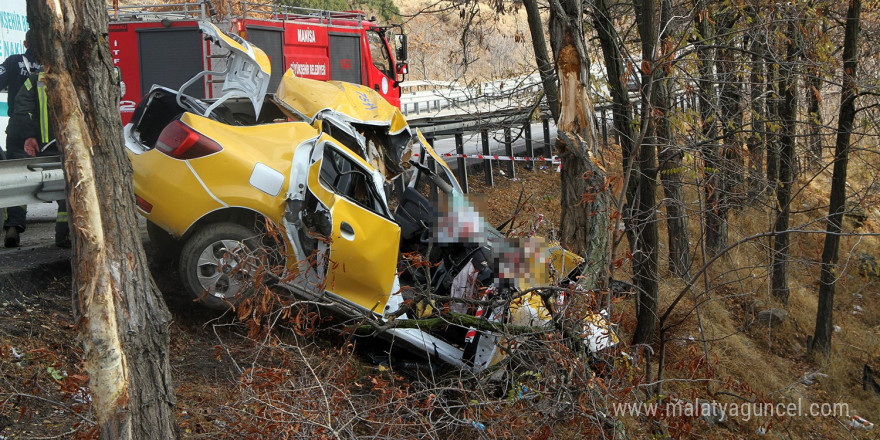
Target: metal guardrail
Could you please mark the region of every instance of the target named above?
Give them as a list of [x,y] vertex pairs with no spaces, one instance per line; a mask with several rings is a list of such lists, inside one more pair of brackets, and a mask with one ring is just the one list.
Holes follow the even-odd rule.
[[[456,133],[503,126],[518,125],[529,119],[543,88],[538,74],[495,80],[468,86],[456,82],[415,80],[402,83],[401,110],[411,126],[420,128],[426,136],[450,136]],[[612,125],[612,103],[600,94],[594,92],[594,115],[603,143],[608,144],[609,136],[618,137]],[[696,107],[695,97],[679,91],[674,94],[673,107],[683,110]],[[630,91],[629,100],[638,115],[641,97],[638,91]],[[546,108],[542,107],[542,119],[549,116]]]
[[468,113],[479,113],[531,106],[540,93],[542,87],[539,75],[527,75],[518,77],[489,81],[470,85],[445,81],[409,81],[401,83],[401,111],[408,117],[433,112],[436,117],[439,112]]
[[0,161],[0,208],[65,199],[65,181],[59,155],[42,157]]
[[[523,105],[504,108],[497,105],[470,106],[459,104],[444,111],[439,108],[432,114],[410,114],[407,118],[411,127],[418,128],[432,144],[436,138],[455,137],[456,153],[449,156],[456,158],[457,165],[456,170],[457,176],[464,192],[468,192],[468,160],[482,162],[487,186],[494,186],[493,169],[493,162],[501,159],[492,159],[497,153],[491,151],[486,131],[502,129],[504,134],[504,156],[514,156],[513,148],[512,129],[521,129],[525,140],[525,161],[533,166],[536,150],[532,140],[531,129],[535,110],[540,110],[540,117],[543,128],[543,142],[540,148],[543,152],[539,154],[545,158],[552,157],[550,130],[550,115],[545,107],[535,107],[534,100],[531,105]],[[594,106],[594,116],[600,142],[604,147],[608,147],[612,139],[620,144],[620,135],[613,127],[612,103],[604,100]],[[465,154],[465,143],[462,135],[467,132],[479,132],[482,144],[482,154]],[[674,109],[683,111],[696,109],[695,97],[682,93],[676,93],[672,104]],[[516,169],[513,159],[505,162],[506,176],[511,178],[515,177]],[[630,94],[630,101],[638,114],[640,99],[639,94]],[[420,87],[430,82],[422,82],[414,85]],[[402,108],[407,102],[402,99]],[[469,147],[473,152],[473,145]]]
[[435,137],[450,136],[456,133],[466,132],[484,128],[497,128],[520,124],[529,119],[534,108],[530,107],[524,108],[510,109],[485,113],[470,113],[450,115],[436,117],[408,118],[409,124],[412,128],[417,128],[427,137]]

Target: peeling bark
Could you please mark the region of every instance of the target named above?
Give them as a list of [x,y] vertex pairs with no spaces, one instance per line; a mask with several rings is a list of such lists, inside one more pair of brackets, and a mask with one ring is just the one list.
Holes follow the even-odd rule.
[[561,241],[573,251],[585,257],[588,263],[581,283],[591,289],[608,287],[610,200],[607,192],[606,173],[596,160],[597,136],[592,102],[589,93],[589,59],[586,53],[583,26],[583,4],[575,0],[551,0],[550,29],[551,45],[557,61],[556,69],[559,82],[560,115],[557,127],[562,169],[561,178]]
[[28,16],[31,28],[37,30],[37,47],[45,67],[51,122],[54,126],[63,157],[72,225],[74,306],[80,338],[84,348],[86,370],[89,374],[89,387],[101,439],[172,439],[177,435],[173,412],[175,397],[170,378],[168,351],[170,315],[150,275],[135,216],[130,164],[124,151],[120,118],[116,105],[120,90],[111,86],[113,65],[106,36],[107,18],[104,2],[95,0],[71,0],[64,2],[37,0],[28,2]]

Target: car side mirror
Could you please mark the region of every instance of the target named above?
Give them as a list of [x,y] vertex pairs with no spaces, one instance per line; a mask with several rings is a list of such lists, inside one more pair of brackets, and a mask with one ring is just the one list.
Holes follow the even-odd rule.
[[396,66],[397,73],[400,75],[404,75],[408,74],[408,63],[404,62],[398,62]]
[[114,66],[113,75],[113,80],[117,86],[120,90],[120,96],[124,96],[126,93],[126,87],[125,83],[122,78],[121,70],[119,66]]
[[407,36],[404,34],[396,34],[394,37],[396,57],[397,61],[400,62],[407,60]]

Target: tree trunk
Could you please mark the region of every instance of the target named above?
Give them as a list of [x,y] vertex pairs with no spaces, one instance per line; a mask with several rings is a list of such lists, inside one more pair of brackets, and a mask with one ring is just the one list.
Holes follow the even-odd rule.
[[823,122],[823,117],[821,107],[821,89],[822,81],[820,68],[816,67],[811,69],[806,81],[807,85],[808,113],[809,139],[809,150],[812,156],[811,163],[817,165],[822,156],[823,147],[821,129]]
[[722,151],[713,153],[717,160],[713,175],[711,193],[707,195],[710,214],[707,220],[706,245],[708,256],[715,256],[727,247],[728,228],[727,219],[730,208],[735,203],[734,192],[738,182],[741,144],[739,133],[742,127],[741,94],[740,87],[742,82],[738,72],[740,67],[735,65],[734,52],[739,50],[733,46],[734,42],[731,30],[738,15],[729,12],[722,15],[718,20],[716,44],[721,45],[717,51],[718,61],[716,65],[720,87],[718,112],[723,142]]
[[[810,52],[810,68],[805,80],[807,90],[806,94],[808,106],[807,113],[808,117],[809,137],[809,149],[812,159],[807,162],[812,163],[814,168],[819,166],[822,156],[824,147],[822,139],[822,133],[823,119],[821,89],[823,81],[822,75],[823,71],[819,65],[820,61],[815,49]],[[811,28],[821,35],[825,35],[828,31],[828,25],[823,21],[820,29],[817,24],[813,24]]]
[[118,109],[119,91],[113,84],[113,65],[107,38],[107,16],[104,2],[96,0],[71,0],[62,2],[28,1],[28,17],[32,29],[36,29],[38,52],[43,54],[52,120],[64,160],[69,206],[72,216],[74,305],[95,416],[101,439],[172,439],[176,433],[174,414],[175,395],[170,378],[168,351],[170,315],[150,275],[135,216],[130,164],[125,153]]
[[624,193],[625,199],[621,214],[626,230],[630,248],[634,248],[634,236],[632,232],[632,216],[633,208],[636,198],[639,175],[634,169],[635,147],[635,135],[632,124],[633,116],[626,83],[627,77],[623,63],[623,56],[618,43],[619,37],[612,21],[609,0],[596,0],[593,4],[595,11],[592,15],[594,25],[603,54],[612,102],[613,125],[618,137],[622,155],[622,170],[626,180]]
[[674,55],[666,51],[669,32],[672,26],[672,8],[670,0],[661,0],[660,33],[659,43],[660,51],[657,65],[654,70],[654,76],[652,92],[652,104],[660,173],[660,179],[664,193],[664,203],[666,210],[667,233],[669,257],[668,263],[670,272],[684,279],[689,279],[690,249],[687,228],[687,218],[682,187],[681,175],[684,169],[681,160],[683,156],[682,150],[678,147],[671,128],[670,117],[671,108],[669,87],[672,68],[671,59]]
[[609,233],[609,221],[610,207],[605,171],[598,164],[596,157],[597,138],[593,107],[589,92],[589,59],[586,52],[584,36],[582,3],[577,0],[550,0],[550,29],[551,44],[557,63],[556,67],[559,80],[560,116],[557,126],[562,169],[561,178],[561,241],[575,252],[585,257],[588,264],[581,283],[591,289],[608,287]]
[[823,353],[827,358],[830,354],[833,329],[832,322],[835,285],[838,275],[835,270],[841,231],[841,221],[845,207],[848,154],[853,123],[855,117],[856,75],[858,64],[858,43],[861,0],[850,0],[846,19],[843,58],[843,76],[838,124],[828,218],[821,267],[818,305],[815,330],[810,350]]
[[794,165],[796,145],[797,91],[798,77],[795,66],[798,48],[798,28],[792,21],[789,25],[789,34],[787,38],[787,52],[783,74],[780,78],[779,88],[782,93],[782,101],[780,105],[780,115],[783,126],[781,136],[779,163],[779,175],[777,189],[776,217],[774,225],[772,270],[771,281],[771,291],[775,298],[787,305],[789,293],[787,274],[789,255],[789,221],[791,189],[794,179]]
[[696,44],[699,75],[698,88],[699,108],[701,127],[701,152],[704,164],[703,187],[705,204],[703,213],[704,231],[704,240],[707,257],[714,257],[719,250],[714,247],[720,236],[726,237],[726,222],[722,221],[721,212],[721,199],[720,194],[722,190],[721,161],[718,151],[718,134],[716,113],[718,106],[713,72],[714,68],[715,51],[711,46],[710,41],[713,37],[712,25],[708,19],[710,15],[706,0],[698,0],[695,20],[699,39]]
[[[778,124],[770,124],[768,131],[768,141],[766,145],[766,178],[771,188],[775,189],[779,175],[780,129]],[[782,91],[778,89],[781,74],[779,64],[776,60],[771,59],[767,59],[769,78],[768,84],[770,89],[770,95],[767,101],[767,108],[770,116],[768,120],[777,121],[781,121],[780,110],[782,105],[780,96]]]
[[555,122],[559,121],[558,94],[557,81],[552,62],[549,57],[547,46],[544,35],[544,29],[537,4],[537,0],[522,0],[527,13],[527,18],[536,61],[541,78],[545,95],[551,115]]
[[[751,53],[750,76],[751,123],[752,133],[748,139],[747,145],[749,149],[749,175],[751,181],[749,187],[749,200],[754,202],[764,189],[765,185],[763,173],[763,159],[766,142],[766,123],[767,117],[765,101],[765,64],[763,60],[766,45],[760,32],[755,32],[750,35],[750,49]],[[750,15],[754,17],[758,14],[754,11]]]
[[657,318],[658,277],[657,266],[658,231],[656,217],[656,192],[657,184],[656,141],[654,119],[655,110],[652,106],[653,81],[659,77],[659,71],[656,67],[656,38],[657,32],[655,23],[656,5],[654,0],[635,0],[634,4],[642,48],[642,131],[645,135],[639,147],[637,159],[640,176],[638,188],[638,206],[634,216],[635,247],[632,251],[633,257],[633,280],[638,292],[637,324],[633,337],[633,344],[651,343]]

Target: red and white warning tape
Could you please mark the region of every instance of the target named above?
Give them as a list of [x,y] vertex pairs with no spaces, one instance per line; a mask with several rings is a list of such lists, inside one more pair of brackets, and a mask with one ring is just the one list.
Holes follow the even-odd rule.
[[[525,156],[521,157],[517,156],[487,155],[477,154],[461,154],[447,153],[445,154],[440,154],[441,157],[446,158],[459,158],[470,159],[487,160],[510,161],[546,162],[549,162],[555,164],[560,162],[559,156],[545,157],[540,156],[538,157],[531,157]],[[419,153],[415,153],[412,157],[419,157]]]

